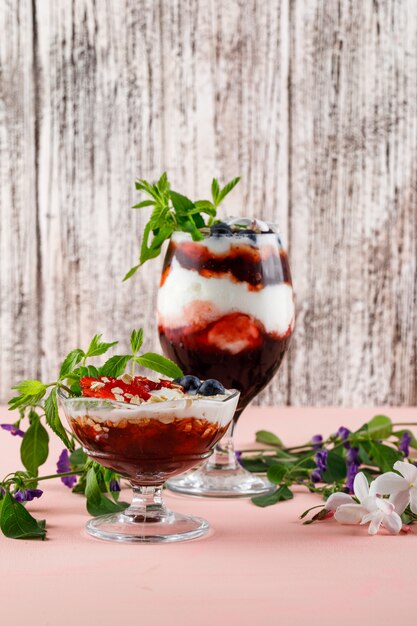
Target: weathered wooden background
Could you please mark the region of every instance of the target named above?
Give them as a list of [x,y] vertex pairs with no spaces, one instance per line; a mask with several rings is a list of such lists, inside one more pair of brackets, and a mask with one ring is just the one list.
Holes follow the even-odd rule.
[[128,337],[131,327],[146,326],[146,348],[156,348],[155,301],[161,259],[151,263],[124,285],[120,280],[136,259],[139,238],[146,216],[129,208],[136,199],[133,183],[137,176],[155,178],[166,168],[176,187],[190,194],[206,195],[213,174],[225,180],[240,173],[243,179],[227,206],[229,213],[253,214],[279,222],[288,241],[298,305],[297,332],[284,368],[259,400],[271,403],[310,404],[417,404],[417,2],[411,0],[0,0],[0,398],[7,399],[9,385],[22,377],[52,376],[62,355],[100,331],[109,339]]

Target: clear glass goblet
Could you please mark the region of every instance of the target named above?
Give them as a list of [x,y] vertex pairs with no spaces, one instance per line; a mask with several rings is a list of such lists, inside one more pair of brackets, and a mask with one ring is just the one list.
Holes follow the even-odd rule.
[[232,387],[240,391],[240,400],[230,428],[210,459],[198,469],[168,481],[167,486],[174,491],[193,495],[219,497],[249,497],[270,491],[273,487],[266,478],[246,472],[237,461],[233,445],[233,432],[240,415],[247,405],[268,383],[276,373],[288,348],[294,325],[294,303],[291,277],[288,258],[275,227],[266,224],[265,232],[258,233],[248,230],[233,236],[227,233],[218,235],[208,234],[202,241],[193,241],[187,233],[177,232],[172,236],[165,259],[158,295],[158,326],[161,345],[165,354],[181,366],[185,373],[204,379],[213,378],[218,380],[226,387]]
[[59,398],[70,427],[83,447],[86,454],[104,466],[117,472],[129,480],[133,490],[132,504],[122,512],[93,518],[86,525],[87,532],[95,537],[111,541],[151,543],[182,541],[200,537],[208,531],[209,525],[206,520],[173,512],[165,506],[162,495],[162,487],[167,478],[175,476],[189,469],[209,457],[215,445],[224,434],[230,424],[238,402],[239,391],[229,390],[224,397],[189,398],[139,405],[134,405],[116,401],[82,397],[72,398],[59,391]]

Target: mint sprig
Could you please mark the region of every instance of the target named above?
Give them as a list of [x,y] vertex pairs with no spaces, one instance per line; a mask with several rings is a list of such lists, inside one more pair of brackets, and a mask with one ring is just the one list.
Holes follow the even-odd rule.
[[[60,365],[57,380],[47,383],[37,380],[23,380],[12,388],[19,393],[9,401],[9,410],[19,410],[19,417],[13,425],[6,425],[10,431],[12,426],[23,437],[20,452],[26,471],[17,471],[8,475],[0,483],[0,526],[4,535],[13,538],[45,538],[45,523],[32,517],[17,497],[36,489],[40,481],[68,476],[78,476],[78,481],[72,492],[86,494],[87,509],[92,516],[123,510],[128,504],[119,500],[119,492],[111,487],[121,478],[116,473],[87,458],[81,448],[75,448],[75,439],[61,421],[58,408],[57,395],[59,389],[64,389],[71,398],[81,396],[80,379],[86,376],[96,378],[100,376],[120,377],[131,363],[133,376],[138,365],[170,377],[182,376],[182,370],[173,362],[163,356],[149,352],[141,354],[144,336],[143,329],[132,330],[130,338],[131,354],[112,355],[101,367],[88,361],[104,355],[119,342],[103,342],[101,334],[95,335],[86,350],[77,347],[69,353]],[[49,436],[46,426],[61,439],[66,448],[70,450],[68,471],[39,477],[39,467],[45,463],[49,454]],[[21,428],[24,421],[29,422],[26,431]],[[106,497],[110,492],[112,499]]]
[[125,281],[134,275],[141,265],[160,254],[163,243],[176,231],[188,232],[194,241],[203,239],[202,229],[210,226],[214,221],[220,204],[239,182],[240,177],[234,178],[221,189],[217,178],[213,179],[211,188],[212,200],[198,200],[194,202],[184,195],[172,190],[165,171],[156,183],[151,183],[145,180],[138,180],[135,184],[137,190],[146,194],[149,199],[140,202],[131,208],[138,209],[153,207],[149,220],[144,228],[138,264],[132,267],[123,279]]

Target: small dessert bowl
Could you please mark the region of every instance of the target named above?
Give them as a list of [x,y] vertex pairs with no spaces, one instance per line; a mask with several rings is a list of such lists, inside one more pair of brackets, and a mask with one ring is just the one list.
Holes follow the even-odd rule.
[[205,534],[209,528],[208,522],[200,518],[183,515],[170,511],[165,505],[162,498],[162,486],[169,477],[178,475],[197,465],[211,454],[215,445],[226,432],[235,412],[240,393],[232,389],[219,396],[189,396],[179,399],[137,405],[106,399],[83,397],[70,397],[63,391],[59,390],[59,399],[71,429],[81,444],[86,454],[104,466],[117,472],[128,479],[133,489],[132,504],[122,512],[100,516],[90,520],[86,525],[87,532],[96,537],[111,541],[152,543],[180,541],[197,538]]

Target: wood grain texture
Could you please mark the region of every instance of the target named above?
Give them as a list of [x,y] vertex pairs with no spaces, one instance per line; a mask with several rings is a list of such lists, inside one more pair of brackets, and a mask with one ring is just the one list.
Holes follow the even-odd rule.
[[298,404],[416,404],[417,310],[417,216],[416,211],[417,103],[417,5],[411,0],[350,1],[296,0],[229,0],[119,0],[115,2],[84,0],[20,0],[0,3],[0,28],[8,36],[0,39],[0,397],[6,399],[11,382],[23,377],[52,376],[61,357],[75,345],[84,346],[95,332],[103,332],[108,339],[127,337],[132,327],[146,326],[146,349],[157,349],[155,302],[161,259],[148,264],[132,280],[122,284],[121,279],[137,257],[139,238],[148,213],[129,210],[136,199],[133,183],[136,177],[155,178],[166,168],[174,185],[192,195],[206,196],[213,174],[225,180],[240,173],[242,180],[223,213],[254,214],[279,223],[289,244],[298,309],[296,335],[287,361],[276,379],[260,397],[260,402]]

